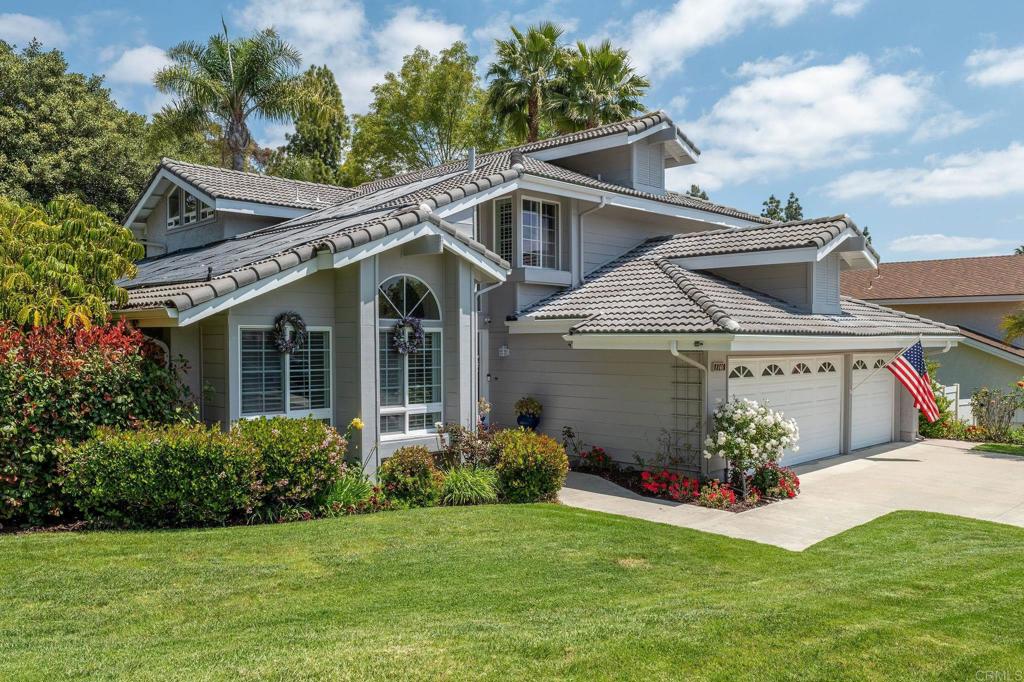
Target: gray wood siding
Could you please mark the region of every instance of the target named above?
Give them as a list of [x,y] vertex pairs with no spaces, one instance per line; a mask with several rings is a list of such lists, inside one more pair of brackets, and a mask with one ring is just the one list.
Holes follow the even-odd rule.
[[[361,380],[360,373],[359,278],[360,264],[355,264],[336,271],[335,276],[333,357],[335,365],[335,385],[337,397],[334,402],[334,422],[340,429],[345,427],[351,419],[357,416],[372,421],[375,417],[361,414],[359,396]],[[358,452],[360,443],[356,442],[354,449]],[[375,366],[370,370],[376,372]]]
[[840,271],[839,254],[833,253],[812,265],[814,274],[812,312],[818,314],[840,314],[840,290],[839,283]]
[[199,324],[202,361],[202,412],[204,420],[209,423],[220,423],[225,429],[229,425],[228,372],[228,353],[227,349],[228,329],[228,317],[226,313],[203,319]]
[[[587,274],[622,255],[651,237],[663,236],[702,230],[713,229],[714,226],[694,221],[678,220],[663,216],[651,217],[641,215],[637,212],[626,209],[607,207],[582,217],[582,239],[584,255],[584,274]],[[580,210],[586,210],[594,205],[580,205]]]
[[[534,396],[543,404],[541,431],[561,441],[562,426],[571,425],[588,445],[600,445],[619,462],[634,464],[637,455],[649,460],[657,453],[659,438],[680,428],[699,431],[699,410],[688,416],[679,414],[677,408],[676,360],[668,352],[573,350],[558,334],[493,334],[492,338],[490,395],[493,406],[492,421],[501,426],[515,426],[514,402],[524,395]],[[700,401],[698,370],[693,370],[698,387],[692,390],[691,399]],[[504,344],[509,345],[510,355],[505,358],[498,357],[497,348]]]
[[793,264],[769,265],[718,269],[711,272],[719,276],[758,292],[764,293],[799,306],[809,306],[808,277],[808,263],[795,263]]

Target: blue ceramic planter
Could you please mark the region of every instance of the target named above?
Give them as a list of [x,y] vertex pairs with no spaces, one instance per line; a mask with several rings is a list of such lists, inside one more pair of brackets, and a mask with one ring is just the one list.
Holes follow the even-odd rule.
[[522,414],[517,417],[517,423],[518,425],[531,430],[535,430],[540,422],[539,416]]

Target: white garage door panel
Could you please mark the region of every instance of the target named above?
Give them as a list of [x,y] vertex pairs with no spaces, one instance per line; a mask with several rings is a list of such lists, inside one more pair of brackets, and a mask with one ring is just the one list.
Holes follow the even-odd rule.
[[786,452],[782,460],[783,464],[788,466],[840,453],[842,436],[841,356],[798,357],[747,359],[731,359],[729,365],[728,393],[730,398],[743,397],[764,403],[796,421],[800,432],[799,453]]
[[855,355],[852,375],[854,390],[852,409],[852,450],[892,441],[893,435],[895,379],[887,369],[880,369],[872,375],[871,372],[885,362],[887,358],[877,355]]

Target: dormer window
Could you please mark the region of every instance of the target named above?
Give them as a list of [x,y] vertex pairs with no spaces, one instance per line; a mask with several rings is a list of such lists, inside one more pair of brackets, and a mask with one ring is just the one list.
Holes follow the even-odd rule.
[[559,264],[558,253],[559,231],[559,204],[530,198],[523,198],[522,203],[522,266],[558,269]]
[[215,213],[214,209],[196,196],[176,186],[168,196],[167,205],[167,228],[171,229],[195,224],[213,217]]

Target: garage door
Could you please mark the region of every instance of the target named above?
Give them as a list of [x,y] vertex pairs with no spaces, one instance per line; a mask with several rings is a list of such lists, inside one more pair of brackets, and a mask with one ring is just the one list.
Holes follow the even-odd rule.
[[810,356],[799,357],[751,359],[731,359],[728,368],[728,393],[730,398],[743,397],[766,404],[797,422],[800,434],[798,453],[786,452],[781,463],[788,466],[840,453],[842,436],[841,356]]
[[[895,387],[894,378],[888,370],[880,369],[888,358],[877,355],[856,355],[853,361],[852,379],[854,388],[852,411],[852,450],[892,441],[893,436],[894,403]],[[880,370],[872,374],[875,369]]]

